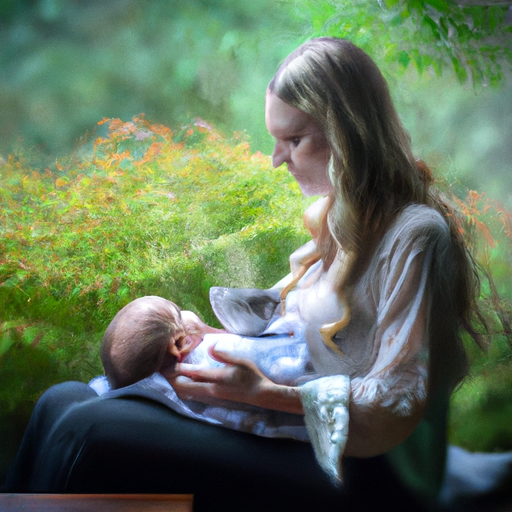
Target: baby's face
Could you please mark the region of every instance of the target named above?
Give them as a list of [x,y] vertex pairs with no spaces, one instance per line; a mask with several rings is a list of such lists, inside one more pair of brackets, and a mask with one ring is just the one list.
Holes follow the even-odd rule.
[[191,344],[187,349],[186,353],[190,352],[202,342],[203,338],[206,333],[217,333],[226,332],[225,330],[212,327],[204,323],[196,314],[191,311],[181,311],[181,316],[182,322],[185,328],[186,338],[187,342]]
[[182,322],[185,328],[186,337],[187,341],[190,345],[190,349],[187,351],[192,351],[196,346],[200,344],[203,339],[205,333],[208,332],[208,326],[202,322],[200,318],[196,314],[191,311],[186,311],[181,311]]

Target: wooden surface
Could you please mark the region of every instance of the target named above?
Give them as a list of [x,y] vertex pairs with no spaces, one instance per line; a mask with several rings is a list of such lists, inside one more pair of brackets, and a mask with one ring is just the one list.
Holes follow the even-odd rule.
[[0,511],[5,512],[111,512],[193,512],[192,495],[141,494],[0,494]]

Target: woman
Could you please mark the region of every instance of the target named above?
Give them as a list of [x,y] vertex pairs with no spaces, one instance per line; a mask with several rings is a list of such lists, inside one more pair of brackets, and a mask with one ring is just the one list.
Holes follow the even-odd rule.
[[[466,372],[467,361],[457,330],[462,326],[478,339],[471,327],[470,315],[475,309],[475,298],[478,282],[453,212],[432,186],[433,179],[427,167],[413,157],[407,135],[394,108],[386,82],[372,60],[361,50],[345,40],[322,38],[306,42],[285,60],[267,89],[266,126],[275,139],[273,166],[286,163],[305,195],[328,195],[332,200],[317,247],[323,259],[300,294],[301,315],[309,327],[307,339],[316,371],[325,375],[347,374],[352,378],[349,433],[344,456],[370,457],[386,453],[398,446],[389,458],[404,470],[420,495],[433,499],[441,483],[445,441],[446,414],[450,393]],[[202,401],[205,397],[222,398],[295,413],[304,412],[299,389],[278,386],[243,366],[243,361],[232,360],[232,374],[183,368],[175,386],[186,395]],[[428,460],[421,464],[417,449],[429,454]],[[418,465],[415,476],[405,462],[412,457],[411,465]],[[322,332],[327,332],[330,339],[322,340]]]
[[[386,500],[416,510],[420,503],[434,503],[442,481],[446,445],[445,432],[449,396],[466,371],[466,358],[457,332],[461,326],[474,335],[470,322],[478,282],[452,212],[433,188],[429,170],[412,156],[409,140],[396,113],[385,81],[372,59],[348,41],[322,38],[306,42],[286,59],[269,85],[266,106],[266,124],[276,143],[272,158],[275,168],[285,162],[305,195],[323,195],[329,198],[328,212],[321,226],[316,248],[323,259],[311,267],[296,289],[294,299],[307,326],[306,337],[316,371],[326,377],[300,388],[275,384],[245,361],[219,354],[219,359],[231,364],[227,369],[203,370],[183,364],[172,383],[180,397],[209,402],[222,399],[305,415],[319,462],[336,477],[340,476],[339,458],[345,457],[345,489],[335,489],[313,464],[309,445],[268,439],[186,423],[181,419],[169,420],[170,411],[159,411],[174,427],[145,426],[122,410],[122,400],[107,408],[86,391],[75,399],[71,390],[51,391],[48,403],[68,404],[56,413],[40,404],[29,435],[37,440],[23,442],[21,459],[40,458],[50,462],[51,483],[39,483],[32,468],[24,490],[107,492],[147,492],[193,492],[209,511],[215,508],[213,496],[220,491],[225,502],[218,509],[236,509],[235,488],[245,511],[250,509],[248,495],[261,508],[265,489],[275,496],[264,508],[311,509],[309,499],[324,504],[318,510],[336,509],[342,504],[371,509]],[[333,398],[327,405],[328,416],[349,400],[348,438],[330,450],[346,432],[337,418],[324,419],[325,403],[318,403],[322,393]],[[154,467],[144,484],[125,468],[149,457]],[[116,450],[110,448],[116,441],[110,430],[124,428],[128,421],[132,429]],[[104,431],[87,462],[80,464],[94,434],[102,423]],[[179,475],[173,473],[157,455],[158,449],[179,463]],[[104,471],[96,458],[108,451],[116,466]],[[350,388],[340,392],[337,375],[350,376]],[[192,460],[177,457],[183,447]],[[168,484],[151,485],[163,475]],[[190,431],[198,428],[195,446]],[[157,414],[142,411],[147,420]],[[168,433],[177,440],[169,445]],[[126,459],[131,449],[137,454]],[[87,476],[92,468],[96,477]]]

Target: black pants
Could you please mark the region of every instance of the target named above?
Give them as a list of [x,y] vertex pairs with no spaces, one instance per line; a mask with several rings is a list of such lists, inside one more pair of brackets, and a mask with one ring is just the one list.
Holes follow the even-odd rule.
[[210,425],[183,417],[150,398],[130,395],[103,399],[84,383],[68,382],[49,389],[37,403],[15,461],[3,488],[4,492],[102,493],[175,493],[194,494],[194,512],[248,511],[367,511],[391,507],[395,510],[420,511],[420,505],[412,500],[391,472],[384,457],[368,459],[345,459],[346,482],[342,489],[335,487],[316,463],[312,448],[309,444],[288,440],[263,438]]

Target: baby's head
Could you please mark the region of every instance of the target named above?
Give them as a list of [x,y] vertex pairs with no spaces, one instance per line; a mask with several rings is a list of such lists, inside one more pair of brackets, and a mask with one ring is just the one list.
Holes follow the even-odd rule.
[[119,311],[108,327],[103,337],[100,354],[105,372],[112,389],[127,386],[173,365],[196,346],[202,339],[202,334],[194,331],[194,321],[197,316],[186,311],[185,320],[177,305],[170,301],[156,296],[146,296],[133,301]]

